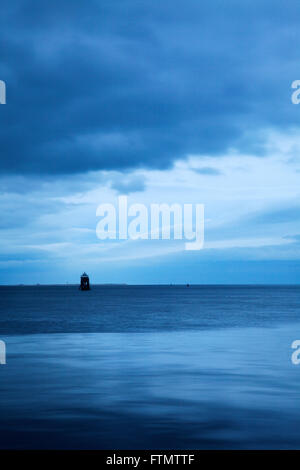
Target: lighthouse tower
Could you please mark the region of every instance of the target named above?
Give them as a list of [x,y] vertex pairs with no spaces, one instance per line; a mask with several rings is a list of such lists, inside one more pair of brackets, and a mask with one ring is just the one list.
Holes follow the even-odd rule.
[[80,289],[83,290],[90,290],[89,278],[87,274],[85,272],[81,275],[80,282]]

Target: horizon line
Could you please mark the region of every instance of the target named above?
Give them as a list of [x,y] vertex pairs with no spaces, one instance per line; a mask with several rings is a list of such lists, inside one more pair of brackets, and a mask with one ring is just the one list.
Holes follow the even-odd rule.
[[[113,286],[134,287],[143,286],[147,287],[156,286],[169,287],[194,286],[198,287],[207,286],[300,286],[300,282],[298,283],[193,283],[189,282],[183,283],[157,283],[141,284],[120,282],[118,283],[108,283],[93,283],[89,285],[94,286]],[[80,283],[34,283],[32,284],[18,283],[16,284],[0,284],[0,287],[34,287],[67,286],[80,286]]]

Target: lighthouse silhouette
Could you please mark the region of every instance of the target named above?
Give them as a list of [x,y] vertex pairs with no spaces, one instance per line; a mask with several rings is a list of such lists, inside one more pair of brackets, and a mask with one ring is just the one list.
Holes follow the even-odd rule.
[[83,290],[90,290],[89,276],[84,272],[81,276],[80,281],[80,289]]

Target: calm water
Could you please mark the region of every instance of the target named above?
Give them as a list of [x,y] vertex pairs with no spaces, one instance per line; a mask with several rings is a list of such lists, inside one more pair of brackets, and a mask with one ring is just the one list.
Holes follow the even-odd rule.
[[291,363],[291,343],[300,337],[300,287],[246,287],[238,286],[164,287],[94,286],[90,292],[81,292],[74,286],[0,287],[0,339],[7,343],[7,365],[0,365],[0,448],[99,448],[110,449],[143,448],[218,449],[243,448],[300,448],[300,367]]

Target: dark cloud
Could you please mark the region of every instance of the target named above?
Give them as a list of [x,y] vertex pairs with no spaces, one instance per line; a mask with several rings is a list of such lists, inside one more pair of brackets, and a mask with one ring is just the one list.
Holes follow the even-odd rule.
[[298,58],[299,30],[298,24],[299,0],[291,0],[284,5],[278,0],[239,0],[201,2],[197,0],[152,2],[138,0],[88,1],[9,0],[1,2],[0,37],[1,55],[0,76],[7,84],[7,105],[0,107],[0,133],[1,169],[2,173],[61,174],[75,173],[101,169],[114,170],[143,167],[165,168],[188,153],[218,154],[233,146],[248,149],[257,146],[255,139],[247,139],[248,133],[267,127],[299,125],[299,109],[290,103],[290,83],[299,76]]
[[144,191],[146,184],[145,177],[141,175],[115,175],[111,180],[110,184],[111,188],[116,190],[119,194],[131,194],[129,193]]

